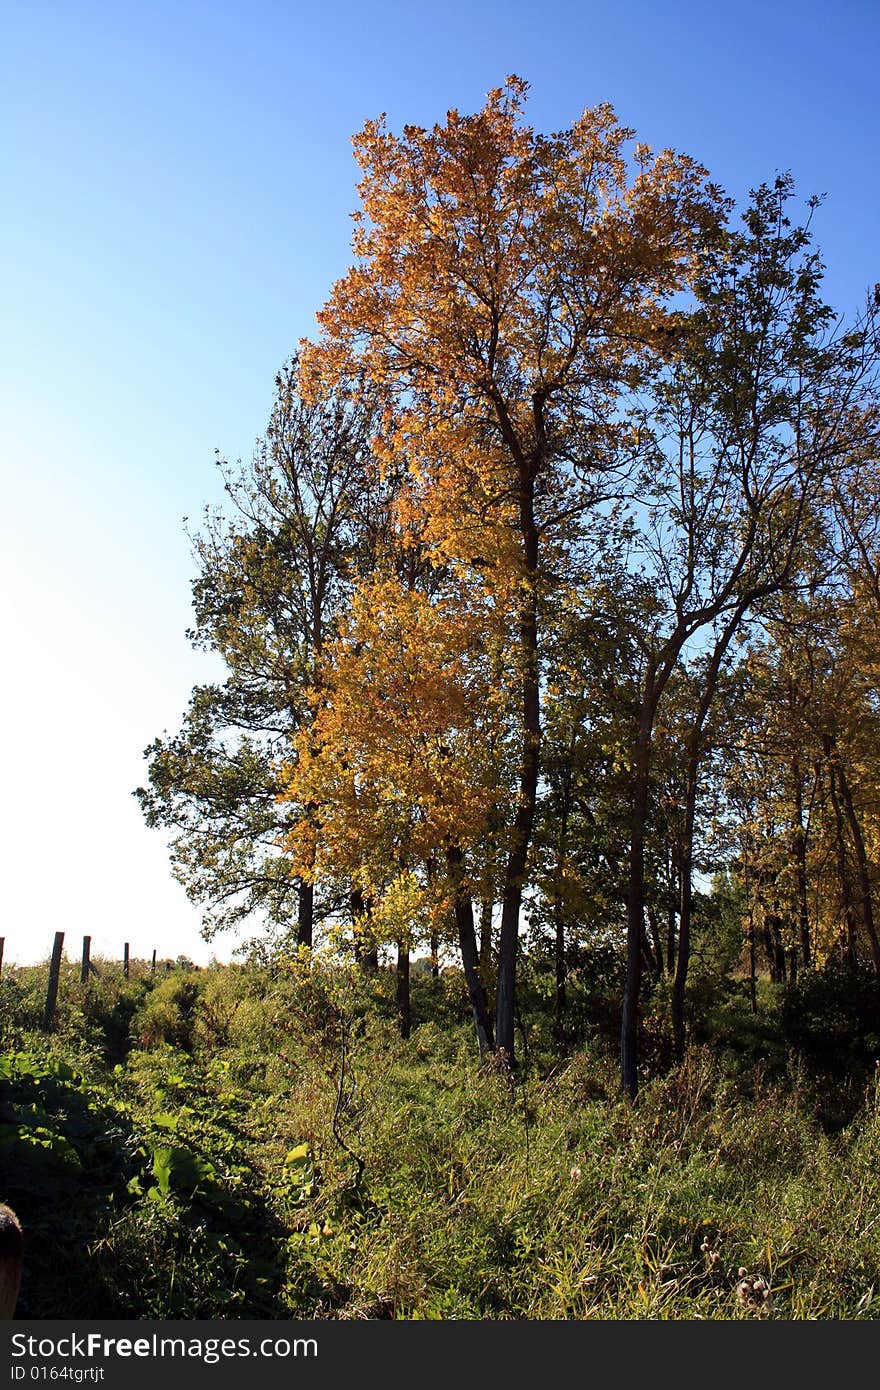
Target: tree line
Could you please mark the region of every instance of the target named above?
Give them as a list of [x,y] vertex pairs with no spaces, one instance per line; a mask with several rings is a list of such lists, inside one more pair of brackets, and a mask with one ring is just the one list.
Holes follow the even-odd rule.
[[306,949],[325,936],[351,948],[367,967],[394,950],[401,1029],[408,1032],[410,954],[458,950],[480,1048],[514,1063],[518,958],[526,919],[549,936],[555,960],[555,1025],[565,1039],[567,962],[579,941],[606,940],[622,952],[620,1084],[634,1098],[639,1082],[639,1011],[646,974],[668,978],[674,1055],[685,1052],[695,886],[722,867],[735,885],[751,988],[761,969],[781,981],[834,960],[880,973],[874,901],[878,862],[877,661],[880,614],[880,472],[877,453],[880,290],[848,321],[826,304],[811,199],[799,221],[791,177],[779,174],[738,207],[691,157],[647,148],[603,104],[549,137],[526,123],[527,84],[513,77],[475,114],[393,134],[382,120],[368,122],[353,143],[361,171],[351,266],[318,315],[320,330],[279,372],[270,422],[250,464],[220,462],[228,501],[194,536],[194,643],[223,657],[227,679],[194,689],[181,729],[148,748],[149,785],[137,791],[148,823],[172,829],[172,865],[213,933],[258,913]]

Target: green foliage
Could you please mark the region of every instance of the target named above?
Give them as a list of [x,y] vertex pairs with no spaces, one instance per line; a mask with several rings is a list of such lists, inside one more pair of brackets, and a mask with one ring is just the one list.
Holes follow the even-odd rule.
[[82,1025],[95,1043],[102,1048],[108,1060],[114,1063],[122,1060],[131,1045],[133,1020],[153,987],[153,980],[146,976],[125,980],[120,971],[102,971],[101,977],[90,981],[84,990],[78,983],[70,981],[66,994],[64,1022],[75,1028],[78,1024],[77,1013],[82,1013]]
[[161,981],[147,994],[132,1021],[132,1031],[142,1045],[151,1046],[164,1042],[187,1051],[192,1049],[196,1006],[200,991],[198,977],[188,973],[174,972]]
[[880,980],[865,969],[855,970],[832,959],[821,970],[804,972],[783,990],[780,1011],[780,1027],[785,1040],[804,1062],[812,1074],[839,1080],[836,1087],[825,1085],[823,1089],[823,1112],[831,1123],[842,1123],[850,1119],[859,1108],[865,1084],[880,1063]]

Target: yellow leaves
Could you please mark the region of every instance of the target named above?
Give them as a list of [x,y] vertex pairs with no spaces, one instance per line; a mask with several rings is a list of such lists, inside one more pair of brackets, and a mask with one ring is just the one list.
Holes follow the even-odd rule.
[[440,934],[447,919],[451,906],[449,895],[443,891],[443,880],[439,877],[430,881],[410,870],[403,870],[383,884],[369,884],[371,899],[369,927],[373,939],[395,941],[410,949],[416,946],[418,942],[430,939],[432,933]]
[[[497,387],[500,364],[514,361],[525,401],[542,376],[541,360],[554,350],[562,319],[568,323],[559,349],[568,351],[570,371],[582,374],[583,364],[570,354],[572,319],[590,352],[595,351],[596,308],[609,341],[616,340],[614,316],[618,301],[633,300],[659,277],[664,292],[675,287],[701,203],[710,204],[699,167],[664,150],[652,161],[645,145],[636,146],[637,177],[630,183],[626,151],[634,133],[619,124],[609,104],[585,111],[568,132],[546,139],[522,121],[527,83],[513,76],[472,117],[450,112],[445,126],[405,128],[401,137],[390,134],[382,121],[369,121],[353,143],[364,174],[359,186],[363,214],[355,239],[360,262],[336,287],[321,317],[326,352],[356,356],[379,381],[423,393],[423,426],[441,423],[451,380],[484,395]],[[571,290],[547,299],[548,287]]]
[[[568,131],[546,138],[523,120],[528,83],[513,75],[470,117],[450,110],[445,124],[390,133],[382,118],[368,122],[353,143],[363,172],[354,245],[359,261],[335,286],[320,318],[320,342],[302,346],[302,373],[311,390],[326,389],[341,378],[366,380],[387,407],[372,447],[382,480],[409,472],[394,504],[394,521],[402,547],[419,547],[433,567],[453,565],[506,609],[517,605],[517,588],[534,567],[519,521],[525,476],[540,477],[544,495],[558,497],[565,486],[566,468],[554,472],[553,447],[563,459],[582,431],[584,404],[591,419],[614,419],[616,392],[638,386],[645,359],[655,351],[664,298],[681,287],[695,234],[714,210],[713,192],[692,160],[637,144],[634,175],[626,154],[633,138],[607,103],[583,112]],[[566,545],[579,498],[569,495],[539,539],[544,563]],[[588,511],[593,492],[582,480],[579,504]]]
[[357,590],[337,641],[327,650],[313,720],[296,738],[293,761],[284,778],[284,797],[300,806],[301,813],[288,845],[298,874],[350,874],[378,900],[390,876],[443,855],[448,845],[464,846],[484,833],[496,799],[500,773],[500,741],[509,695],[492,670],[494,609],[471,592],[450,588],[432,597],[403,585],[394,574],[373,576]]
[[304,379],[325,390],[341,379],[364,380],[386,408],[371,445],[379,476],[396,487],[390,521],[399,555],[419,558],[422,589],[388,574],[363,582],[321,673],[320,700],[295,749],[286,795],[302,809],[292,848],[298,864],[356,875],[382,913],[383,894],[398,925],[406,916],[407,873],[484,838],[506,789],[504,812],[494,816],[497,840],[515,802],[511,759],[522,773],[538,740],[537,615],[548,588],[565,569],[566,548],[596,503],[593,482],[571,465],[591,429],[590,466],[602,468],[594,421],[615,421],[620,391],[638,388],[665,297],[683,285],[691,244],[712,202],[696,166],[665,151],[655,157],[640,144],[634,173],[628,153],[633,136],[607,104],[585,111],[568,131],[544,138],[523,119],[528,84],[514,75],[471,116],[450,110],[444,123],[389,133],[383,119],[368,122],[353,143],[362,174],[354,247],[358,262],[335,286],[319,318],[321,338],[300,353]]

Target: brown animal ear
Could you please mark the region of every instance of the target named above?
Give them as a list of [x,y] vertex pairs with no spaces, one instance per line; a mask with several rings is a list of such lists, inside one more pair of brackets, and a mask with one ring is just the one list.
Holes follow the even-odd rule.
[[21,1280],[24,1245],[21,1224],[12,1209],[0,1204],[0,1318],[9,1319],[13,1317]]

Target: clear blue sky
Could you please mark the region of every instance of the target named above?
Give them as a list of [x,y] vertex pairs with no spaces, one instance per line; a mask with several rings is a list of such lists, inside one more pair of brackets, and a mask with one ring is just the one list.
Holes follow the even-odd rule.
[[87,930],[97,950],[119,954],[126,938],[135,953],[210,955],[198,935],[199,916],[170,876],[162,837],[144,827],[130,790],[143,779],[142,749],[162,728],[176,729],[192,685],[214,669],[188,648],[190,557],[180,521],[218,498],[213,451],[247,457],[267,418],[275,375],[347,264],[356,174],[349,139],[365,120],[385,110],[392,126],[433,123],[451,106],[470,111],[511,72],[531,82],[530,119],[540,130],[562,129],[586,106],[608,99],[644,141],[693,153],[733,195],[790,168],[803,195],[828,194],[815,226],[828,263],[831,300],[851,311],[880,274],[876,65],[880,44],[880,0],[745,0],[737,6],[634,0],[466,0],[444,5],[373,3],[56,3],[8,5],[0,55],[0,139],[3,173],[0,405],[3,779],[0,902],[8,956],[22,960],[46,955],[54,929],[64,929],[73,952]]

